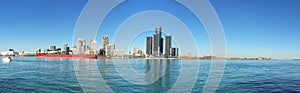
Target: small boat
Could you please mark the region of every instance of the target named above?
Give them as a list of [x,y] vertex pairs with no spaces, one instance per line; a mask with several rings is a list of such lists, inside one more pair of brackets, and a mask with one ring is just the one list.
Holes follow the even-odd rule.
[[3,63],[10,63],[12,61],[11,57],[4,57],[6,58],[2,58]]

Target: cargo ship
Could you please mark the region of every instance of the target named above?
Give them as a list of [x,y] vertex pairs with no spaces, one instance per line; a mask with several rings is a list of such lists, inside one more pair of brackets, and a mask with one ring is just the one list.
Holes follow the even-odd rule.
[[84,55],[72,55],[58,54],[43,54],[39,53],[35,55],[37,56],[35,57],[40,58],[78,58],[93,59],[97,59],[97,55],[96,54]]

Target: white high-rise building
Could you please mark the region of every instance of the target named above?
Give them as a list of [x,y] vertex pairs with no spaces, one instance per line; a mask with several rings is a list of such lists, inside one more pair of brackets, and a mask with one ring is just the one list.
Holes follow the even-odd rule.
[[96,54],[97,52],[97,41],[94,39],[93,38],[90,42],[90,47],[91,53]]
[[86,44],[85,46],[86,43],[84,42],[86,41],[80,38],[77,40],[76,53],[74,54],[81,55],[85,53]]
[[109,57],[114,56],[115,44],[108,44],[107,46],[106,44],[105,53],[106,51],[106,56],[111,56]]

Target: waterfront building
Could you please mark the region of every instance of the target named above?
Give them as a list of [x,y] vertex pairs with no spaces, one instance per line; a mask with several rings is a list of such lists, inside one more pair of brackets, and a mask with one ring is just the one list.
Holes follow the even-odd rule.
[[170,56],[171,52],[170,53],[171,47],[172,42],[171,44],[172,41],[171,36],[165,36],[165,51],[164,51],[166,56]]
[[56,51],[56,46],[50,46],[49,49],[51,51]]
[[105,50],[107,44],[108,46],[109,42],[109,37],[106,35],[102,37],[102,44],[101,49],[104,49]]
[[83,39],[83,54],[86,54],[87,52],[87,50],[89,50],[85,39]]
[[148,55],[152,55],[152,42],[153,38],[151,37],[147,37],[146,40],[146,54]]
[[155,34],[153,38],[153,44],[152,51],[153,49],[152,54],[152,55],[157,56],[159,55],[159,39],[160,39],[158,35]]
[[172,57],[178,57],[178,48],[174,47],[173,47],[171,48],[170,49],[170,53]]
[[99,55],[103,56],[107,55],[106,54],[104,49],[100,49],[99,54]]
[[14,51],[14,49],[10,49],[7,51],[1,52],[0,54],[3,56],[14,56],[19,54],[19,53]]
[[106,45],[105,51],[106,55],[107,56],[111,57],[114,56],[115,44],[110,44]]
[[66,51],[68,46],[68,44],[64,44],[63,47],[64,45],[63,51]]
[[217,57],[212,55],[208,55],[210,56],[204,56],[203,59],[217,59]]
[[94,39],[93,38],[90,42],[90,49],[92,54],[97,54],[97,41]]
[[63,54],[69,55],[70,49],[70,47],[68,47],[68,44],[64,44],[64,47],[62,53]]
[[85,40],[79,38],[77,41],[76,52],[75,54],[80,55],[85,53]]
[[115,49],[114,52],[114,57],[124,57],[124,50],[119,49]]
[[138,55],[143,56],[143,53],[141,49],[139,49],[137,53]]
[[143,54],[142,50],[140,49],[138,49],[140,48],[136,46],[135,48],[134,46],[134,51],[133,55],[136,56],[142,56]]
[[135,46],[134,49],[134,54],[138,54],[139,50],[140,50],[139,47]]
[[163,37],[162,39],[161,34],[162,28],[160,27],[156,27],[156,32],[153,36],[153,44],[152,48],[153,52],[152,50],[152,55],[156,56],[160,56],[163,52]]
[[74,46],[72,47],[70,52],[73,54],[76,54],[77,50],[77,46]]
[[65,54],[68,55],[70,54],[70,47],[66,47],[66,49]]

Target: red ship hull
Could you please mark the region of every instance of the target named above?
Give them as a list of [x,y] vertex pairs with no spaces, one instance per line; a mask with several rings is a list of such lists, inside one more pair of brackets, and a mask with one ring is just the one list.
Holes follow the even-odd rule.
[[98,56],[94,54],[90,55],[71,55],[57,54],[37,54],[36,57],[39,58],[79,58],[92,59],[96,59],[97,57]]

